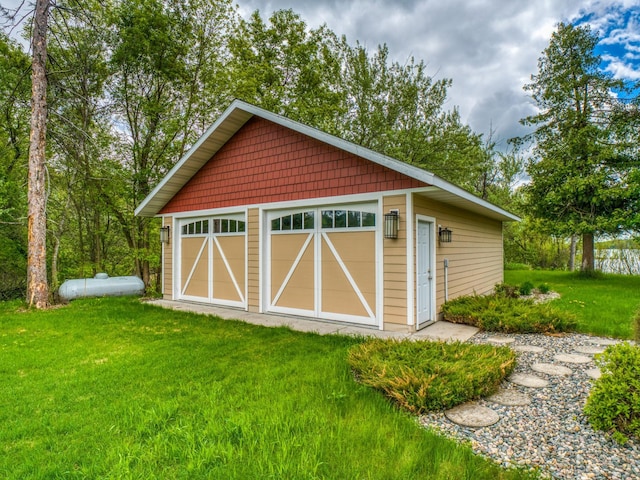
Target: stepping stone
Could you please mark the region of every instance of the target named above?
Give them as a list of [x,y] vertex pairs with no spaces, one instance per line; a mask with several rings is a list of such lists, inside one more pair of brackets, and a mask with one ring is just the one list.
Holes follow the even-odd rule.
[[500,344],[504,345],[512,343],[515,341],[515,338],[503,336],[493,336],[487,338],[487,341],[493,343]]
[[571,354],[559,354],[554,356],[554,360],[561,362],[578,364],[582,364],[591,362],[592,358],[583,355]]
[[527,405],[531,403],[531,397],[528,395],[512,389],[501,389],[495,394],[487,398],[487,400],[501,405],[510,406],[523,406]]
[[596,354],[603,353],[605,349],[606,348],[601,346],[597,346],[593,345],[595,346],[580,346],[575,348],[574,351],[579,353],[588,354]]
[[534,371],[551,375],[565,376],[573,374],[572,370],[566,367],[558,365],[546,363],[537,363],[530,366]]
[[514,351],[525,352],[536,353],[540,353],[544,352],[544,348],[536,346],[528,345],[517,345],[512,347]]
[[593,379],[597,379],[601,377],[601,372],[599,368],[593,368],[595,369],[590,369],[586,370],[586,374],[591,378]]
[[515,373],[508,376],[507,380],[515,384],[527,387],[534,388],[542,388],[548,386],[549,382],[542,378],[535,375],[520,373]]
[[459,425],[475,428],[484,427],[492,425],[499,421],[499,415],[493,410],[487,407],[482,406],[475,403],[469,403],[461,405],[449,410],[445,411],[445,416],[451,421]]
[[620,342],[617,342],[619,341],[613,339],[603,338],[594,337],[587,340],[590,343],[603,346],[615,345]]

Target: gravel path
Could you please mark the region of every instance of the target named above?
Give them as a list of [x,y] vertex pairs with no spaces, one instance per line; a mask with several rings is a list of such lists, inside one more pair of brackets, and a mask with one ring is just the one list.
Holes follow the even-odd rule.
[[[516,340],[510,346],[532,346],[544,348],[542,352],[519,351],[517,365],[514,372],[533,374],[549,381],[549,386],[542,388],[531,388],[519,386],[507,381],[503,382],[502,388],[528,394],[531,398],[531,404],[524,406],[505,406],[481,399],[479,404],[490,408],[499,414],[500,420],[492,426],[474,429],[457,425],[445,418],[444,413],[434,413],[423,416],[420,420],[423,425],[458,439],[470,441],[474,451],[491,458],[506,467],[520,466],[539,467],[544,475],[562,479],[640,479],[640,444],[631,441],[622,447],[602,433],[593,430],[582,412],[592,381],[586,372],[595,368],[593,354],[583,353],[600,344],[608,344],[610,340],[578,334],[555,337],[533,334],[521,335],[508,335]],[[569,375],[553,375],[533,371],[531,367],[537,363],[552,364],[570,368],[574,372]],[[576,354],[590,357],[590,362],[578,364],[559,361],[553,357],[559,354]],[[481,333],[473,337],[469,342],[486,343],[497,335]]]

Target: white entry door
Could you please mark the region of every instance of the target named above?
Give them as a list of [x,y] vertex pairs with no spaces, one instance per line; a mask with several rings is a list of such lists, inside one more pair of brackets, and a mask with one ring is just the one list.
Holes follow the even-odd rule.
[[434,282],[433,259],[432,253],[433,245],[433,222],[418,219],[417,223],[416,240],[416,294],[417,328],[420,328],[434,321]]

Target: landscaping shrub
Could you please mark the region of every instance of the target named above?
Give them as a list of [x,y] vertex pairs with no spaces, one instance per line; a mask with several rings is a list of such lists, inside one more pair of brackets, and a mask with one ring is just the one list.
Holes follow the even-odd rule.
[[594,429],[602,430],[612,435],[614,439],[621,443],[626,443],[630,436],[640,440],[640,346],[634,346],[628,343],[622,343],[607,348],[604,353],[596,356],[596,362],[600,368],[602,375],[595,382],[586,403],[584,411]]
[[517,298],[519,295],[519,286],[515,285],[511,285],[504,283],[500,283],[495,286],[495,294],[498,295],[513,298]]
[[538,292],[542,294],[546,294],[549,293],[550,289],[550,286],[546,283],[541,283],[537,288]]
[[531,282],[527,281],[528,282],[524,282],[519,288],[519,292],[521,296],[522,295],[526,296],[531,295],[534,286]]
[[496,347],[488,345],[476,345],[457,342],[451,343],[386,339],[372,339],[349,349],[348,361],[360,382],[382,391],[401,407],[415,414],[420,414],[433,410],[448,409],[465,402],[495,393],[501,382],[515,368],[515,353],[507,347]]
[[493,331],[507,333],[554,333],[568,331],[576,327],[576,318],[573,314],[561,311],[546,303],[537,304],[530,300],[525,300],[498,295],[490,295],[484,296],[475,295],[459,297],[445,303],[442,308],[444,319],[451,322],[472,325],[486,331]]

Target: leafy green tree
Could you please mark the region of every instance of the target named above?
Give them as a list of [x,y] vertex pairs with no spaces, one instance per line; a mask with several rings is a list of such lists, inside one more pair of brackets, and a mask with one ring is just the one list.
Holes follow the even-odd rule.
[[13,42],[4,34],[0,33],[0,299],[23,297],[26,289],[27,234],[25,213],[27,209],[26,191],[24,187],[27,174],[27,163],[29,130],[30,60],[17,44]]
[[281,10],[273,13],[267,23],[262,18],[259,12],[255,11],[248,21],[240,20],[229,43],[229,49],[232,59],[228,65],[233,96],[293,119],[332,133],[338,133],[337,119],[344,111],[345,90],[338,88],[342,68],[339,59],[339,43],[334,33],[325,26],[310,30],[299,15],[290,10]]
[[544,220],[548,231],[560,236],[581,234],[583,247],[582,270],[588,273],[594,270],[594,236],[603,233],[615,234],[629,224],[633,204],[629,188],[631,170],[616,141],[616,132],[611,123],[616,100],[610,91],[623,89],[625,85],[605,74],[600,68],[600,57],[593,52],[599,38],[587,27],[579,27],[560,23],[538,63],[538,74],[532,76],[532,82],[524,87],[532,94],[540,112],[523,120],[524,124],[537,127],[531,136],[536,142],[533,157],[527,167],[531,182],[526,189],[531,213]]
[[123,171],[130,183],[126,196],[110,205],[135,256],[135,272],[149,286],[152,262],[158,263],[159,247],[150,241],[152,226],[150,220],[133,216],[133,210],[148,194],[202,131],[206,122],[219,107],[215,102],[215,92],[205,86],[220,85],[221,78],[215,76],[221,62],[214,58],[221,45],[214,37],[226,38],[230,29],[229,23],[234,17],[231,2],[214,0],[200,1],[123,0],[114,11],[112,26],[113,34],[111,41],[112,56],[110,62],[113,72],[111,91],[114,107],[112,115],[124,130],[123,140],[124,154]]
[[318,128],[364,146],[429,170],[474,191],[489,166],[484,155],[481,137],[461,122],[458,110],[445,111],[444,106],[451,79],[434,80],[427,74],[425,64],[411,59],[404,64],[390,61],[388,47],[384,44],[371,54],[362,44],[351,46],[344,37],[339,38],[325,26],[308,30],[306,23],[291,10],[276,11],[266,23],[256,10],[248,21],[241,21],[229,45],[232,60],[229,64],[231,92],[233,96]]
[[[54,290],[58,286],[60,267],[68,276],[87,276],[105,270],[110,248],[123,240],[108,234],[113,228],[113,215],[108,207],[111,201],[118,197],[124,183],[122,176],[114,173],[118,171],[118,164],[112,148],[117,139],[111,128],[111,117],[105,101],[110,74],[105,53],[108,49],[105,11],[96,3],[86,0],[81,7],[71,0],[68,5],[58,2],[58,8],[52,12],[50,29],[52,41],[49,46],[49,69],[50,97],[49,103],[50,171],[53,187],[48,200],[49,234],[53,246],[50,252],[51,266],[51,283]],[[131,273],[131,266],[125,272],[109,270],[110,274]]]
[[462,123],[457,109],[445,110],[444,106],[451,80],[447,79],[435,80],[427,74],[424,62],[416,62],[412,57],[404,64],[390,61],[388,46],[382,45],[372,54],[360,44],[351,47],[343,37],[341,45],[343,70],[340,87],[346,92],[345,114],[340,120],[341,135],[349,140],[406,162],[421,167],[477,193],[475,188],[486,167],[483,153],[481,136]]

